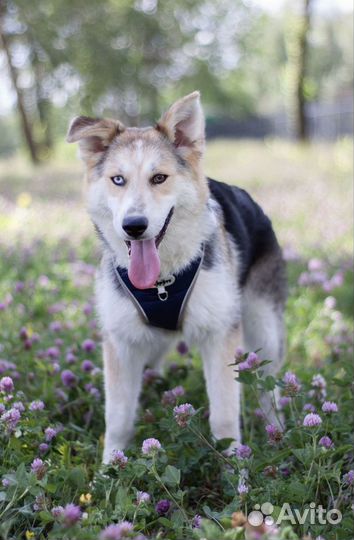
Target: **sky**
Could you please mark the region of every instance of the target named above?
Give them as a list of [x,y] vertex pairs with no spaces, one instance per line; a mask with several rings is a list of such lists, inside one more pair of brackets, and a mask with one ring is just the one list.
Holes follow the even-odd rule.
[[[314,2],[316,11],[323,13],[330,13],[334,10],[339,11],[349,12],[353,11],[353,0],[315,0]],[[251,4],[261,8],[266,11],[275,13],[280,11],[288,3],[288,0],[247,0],[249,4]]]
[[[0,115],[6,115],[11,112],[15,104],[15,96],[8,78],[7,71],[7,66],[4,57],[0,54]],[[353,13],[353,0],[314,0],[316,12],[325,15],[330,15],[334,12],[340,12]],[[243,0],[247,3],[270,13],[276,14],[282,11],[287,4],[289,4],[289,0]],[[293,2],[299,0],[292,0]]]

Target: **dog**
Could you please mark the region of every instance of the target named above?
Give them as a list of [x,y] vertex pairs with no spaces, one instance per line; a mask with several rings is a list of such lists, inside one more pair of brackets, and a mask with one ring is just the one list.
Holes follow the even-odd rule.
[[[264,368],[266,373],[277,373],[285,354],[284,307],[286,299],[286,275],[282,254],[270,221],[260,208],[244,190],[207,178],[203,170],[203,157],[205,145],[205,123],[199,92],[193,92],[174,103],[153,127],[125,127],[119,120],[76,117],[69,127],[67,142],[79,142],[81,158],[85,163],[88,211],[102,243],[103,255],[96,279],[97,309],[102,328],[105,389],[105,418],[106,426],[103,462],[108,464],[114,450],[125,448],[133,434],[144,367],[149,365],[158,369],[169,351],[180,339],[197,346],[201,354],[210,408],[209,422],[214,439],[231,438],[235,447],[240,444],[240,385],[235,379],[234,357],[236,349],[241,346],[247,351],[259,351],[260,358],[273,361]],[[274,421],[271,396],[264,394],[260,400],[265,416]]]

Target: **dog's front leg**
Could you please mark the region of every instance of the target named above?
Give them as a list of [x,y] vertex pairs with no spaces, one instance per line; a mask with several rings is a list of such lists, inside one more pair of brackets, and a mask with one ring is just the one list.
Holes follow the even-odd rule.
[[235,379],[236,375],[234,371],[234,367],[229,365],[234,361],[236,347],[242,345],[241,329],[237,328],[229,331],[226,335],[213,336],[201,345],[201,351],[207,391],[209,400],[210,414],[209,420],[212,433],[216,439],[231,438],[234,440],[232,447],[236,447],[241,441],[240,422],[240,385]]
[[105,416],[106,426],[103,462],[108,463],[111,459],[113,450],[122,450],[127,444],[133,433],[134,423],[142,381],[142,373],[144,366],[143,355],[135,347],[120,345],[119,350],[113,341],[106,339],[103,345],[104,373],[105,383]]

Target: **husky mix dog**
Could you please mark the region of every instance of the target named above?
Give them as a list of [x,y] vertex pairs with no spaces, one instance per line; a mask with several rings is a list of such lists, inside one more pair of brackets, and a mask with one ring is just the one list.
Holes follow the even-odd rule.
[[[240,443],[240,385],[235,380],[233,363],[237,347],[258,352],[262,359],[273,360],[264,370],[274,374],[280,367],[284,353],[284,331],[283,316],[286,293],[285,271],[281,252],[270,222],[261,209],[244,190],[207,178],[203,171],[203,157],[205,141],[205,123],[199,93],[195,91],[173,104],[154,127],[135,128],[125,127],[119,120],[78,117],[71,122],[67,142],[78,142],[86,170],[88,210],[103,245],[103,256],[96,280],[97,307],[102,327],[106,402],[106,429],[103,462],[110,462],[113,450],[124,448],[132,436],[145,364],[158,369],[168,352],[181,339],[198,347],[201,354],[210,408],[210,427],[215,438],[233,438],[235,446]],[[266,393],[261,400],[264,414],[275,421],[271,398]]]

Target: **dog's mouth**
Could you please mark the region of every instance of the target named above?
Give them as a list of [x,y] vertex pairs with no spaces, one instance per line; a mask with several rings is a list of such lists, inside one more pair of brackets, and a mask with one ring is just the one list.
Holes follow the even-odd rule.
[[155,238],[144,240],[136,240],[126,241],[127,246],[130,259],[129,261],[128,274],[130,280],[135,287],[139,289],[146,289],[154,286],[160,274],[160,261],[158,252],[158,248],[164,237],[173,214],[174,208],[172,206],[166,218],[163,226],[158,234]]

